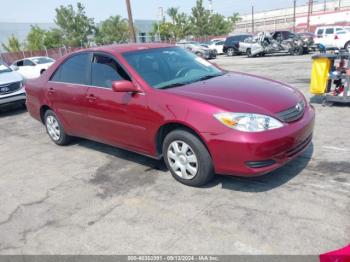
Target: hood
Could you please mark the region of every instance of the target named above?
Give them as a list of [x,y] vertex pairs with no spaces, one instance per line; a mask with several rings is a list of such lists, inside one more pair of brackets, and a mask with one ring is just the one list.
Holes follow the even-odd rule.
[[18,82],[23,80],[23,77],[18,73],[14,71],[10,71],[12,72],[6,72],[0,73],[0,85],[8,84],[9,83]]
[[230,72],[218,77],[167,90],[170,92],[207,103],[226,111],[248,113],[273,114],[283,111],[294,106],[303,99],[303,95],[295,89],[285,84],[264,78],[241,73]]

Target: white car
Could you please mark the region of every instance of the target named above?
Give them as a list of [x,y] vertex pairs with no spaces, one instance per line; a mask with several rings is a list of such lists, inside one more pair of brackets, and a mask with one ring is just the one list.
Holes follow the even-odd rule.
[[23,84],[23,78],[21,75],[14,71],[4,63],[0,61],[0,108],[5,105],[15,103],[25,104],[26,96]]
[[217,54],[223,54],[223,48],[225,41],[218,41],[216,42],[215,42],[209,45],[208,47],[211,49],[212,49],[216,50]]
[[346,27],[338,26],[327,26],[323,27],[317,27],[315,32],[315,36],[314,40],[315,44],[321,44],[327,48],[327,49],[336,48],[337,48],[336,42],[335,41],[339,32],[345,31],[349,31]]
[[336,48],[341,49],[346,49],[349,53],[350,51],[350,31],[346,30],[341,30],[343,31],[338,31],[335,36],[334,41]]
[[17,71],[26,79],[31,79],[39,77],[42,73],[48,69],[55,61],[55,60],[51,59],[53,58],[41,56],[43,57],[33,57],[27,58],[20,60],[15,61],[11,66],[12,69]]

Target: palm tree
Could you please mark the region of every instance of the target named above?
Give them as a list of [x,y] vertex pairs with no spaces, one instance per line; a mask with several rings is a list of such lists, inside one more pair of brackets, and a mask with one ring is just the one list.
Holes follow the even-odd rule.
[[179,8],[177,7],[172,7],[168,8],[166,12],[167,14],[172,20],[173,25],[175,25],[176,21],[176,20],[178,13]]

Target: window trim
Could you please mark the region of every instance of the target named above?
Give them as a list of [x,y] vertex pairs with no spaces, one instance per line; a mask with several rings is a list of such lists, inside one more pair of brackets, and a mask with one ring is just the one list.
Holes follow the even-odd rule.
[[115,62],[122,68],[129,78],[130,80],[123,79],[123,80],[132,82],[133,83],[134,81],[130,74],[122,63],[120,63],[118,59],[113,55],[107,52],[101,51],[93,51],[92,54],[90,64],[90,87],[99,88],[101,88],[107,90],[112,90],[111,88],[98,86],[92,85],[92,63],[94,55],[102,55],[106,56],[110,58]]
[[85,81],[86,80],[90,81],[90,86],[91,84],[91,76],[90,78],[87,76],[91,75],[91,69],[92,55],[92,51],[88,50],[89,51],[84,51],[72,54],[66,57],[54,71],[51,75],[48,81],[48,82],[57,83],[67,84],[85,86],[89,86],[89,82],[88,84],[74,83],[62,81],[53,81],[52,79],[53,77],[56,73],[57,72],[62,69],[62,66],[70,59],[78,55],[87,54],[89,55],[89,59],[88,60],[90,64],[88,67],[85,77]]

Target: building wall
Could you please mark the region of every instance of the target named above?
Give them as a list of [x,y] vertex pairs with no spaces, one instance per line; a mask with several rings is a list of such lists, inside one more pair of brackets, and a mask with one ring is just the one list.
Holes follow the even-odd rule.
[[[310,17],[310,31],[314,31],[317,26],[324,25],[331,25],[335,24],[340,25],[350,25],[350,0],[335,0],[331,1],[327,1],[325,5],[324,2],[320,3],[315,3],[313,6],[312,13]],[[254,32],[265,31],[270,31],[286,29],[287,30],[292,30],[294,25],[294,7],[289,8],[260,12],[254,14]],[[307,30],[307,23],[308,5],[296,6],[296,20],[295,18],[296,31],[302,32]],[[235,33],[252,32],[252,15],[250,14],[241,16],[242,20],[236,24]]]

